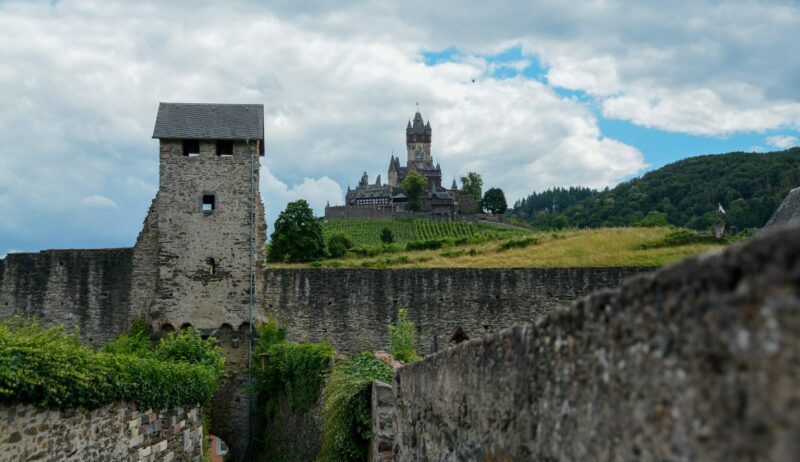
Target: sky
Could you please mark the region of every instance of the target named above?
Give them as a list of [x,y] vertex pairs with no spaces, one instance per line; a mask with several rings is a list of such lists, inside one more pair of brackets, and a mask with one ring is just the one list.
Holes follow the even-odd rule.
[[261,103],[265,106],[266,156],[261,162],[261,188],[269,226],[289,201],[304,197],[321,216],[326,203],[342,204],[348,185],[355,186],[363,172],[385,178],[391,154],[405,155],[404,127],[417,108],[433,128],[432,154],[442,167],[445,185],[472,170],[482,174],[486,187],[502,187],[510,203],[530,193],[558,186],[607,187],[688,156],[735,151],[763,153],[800,144],[800,2],[612,1],[521,1],[467,2],[245,1],[208,2],[0,1],[0,254],[55,248],[132,247],[158,186],[158,148],[151,135],[159,102]]

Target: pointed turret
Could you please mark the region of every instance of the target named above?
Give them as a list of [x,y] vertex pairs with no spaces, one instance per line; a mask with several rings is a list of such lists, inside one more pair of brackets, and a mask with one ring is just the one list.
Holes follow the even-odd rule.
[[412,129],[411,120],[409,119],[407,127],[407,132],[411,132]]
[[453,180],[453,182],[451,188],[451,190],[456,190],[458,189],[455,177]]

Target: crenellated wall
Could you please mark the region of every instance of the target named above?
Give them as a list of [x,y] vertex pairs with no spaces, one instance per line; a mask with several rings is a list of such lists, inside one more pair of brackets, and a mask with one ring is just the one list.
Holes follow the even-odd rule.
[[534,323],[527,323],[452,348],[400,369],[395,376],[394,460],[467,460],[616,461],[620,460],[800,461],[800,226],[771,233],[721,253],[707,254],[627,281],[618,288],[596,292],[574,303],[569,309],[551,313]]
[[263,310],[280,324],[287,327],[290,339],[332,343],[339,352],[353,353],[387,348],[387,325],[394,322],[398,308],[407,307],[411,318],[418,328],[417,347],[419,352],[428,354],[445,348],[456,329],[461,326],[470,338],[478,338],[518,323],[530,321],[595,290],[616,286],[627,277],[654,269],[645,267],[613,267],[609,268],[501,269],[270,269],[265,272],[264,287],[261,293]]

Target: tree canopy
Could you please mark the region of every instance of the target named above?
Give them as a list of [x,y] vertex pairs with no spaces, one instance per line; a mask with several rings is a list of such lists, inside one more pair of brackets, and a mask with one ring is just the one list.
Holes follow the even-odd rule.
[[507,202],[503,191],[499,188],[490,188],[485,194],[482,201],[482,206],[484,210],[493,214],[503,214],[507,209]]
[[646,217],[653,211],[665,215],[669,224],[696,229],[709,229],[719,215],[718,204],[726,209],[725,221],[728,226],[736,226],[740,229],[763,226],[791,188],[800,186],[800,147],[784,151],[762,154],[740,152],[692,157],[665,166],[604,191],[595,191],[585,188],[555,189],[533,194],[515,204],[511,214],[543,228],[554,227],[557,222],[576,227],[633,226],[643,221],[647,224],[659,216]]
[[482,191],[483,181],[481,175],[475,172],[470,172],[465,176],[461,176],[462,185],[461,192],[464,194],[471,195],[477,199],[480,200],[482,196]]
[[401,184],[404,189],[408,198],[409,209],[413,211],[419,211],[421,207],[421,194],[427,186],[428,182],[426,178],[415,171],[410,171]]
[[267,257],[270,262],[306,262],[322,258],[324,249],[323,234],[321,225],[307,202],[301,199],[288,204],[285,210],[281,212],[275,224]]

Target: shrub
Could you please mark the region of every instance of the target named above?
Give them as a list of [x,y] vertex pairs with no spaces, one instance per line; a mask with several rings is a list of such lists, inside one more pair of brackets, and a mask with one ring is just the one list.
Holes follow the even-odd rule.
[[380,238],[381,242],[385,244],[389,244],[394,243],[394,235],[390,229],[386,227],[384,227],[381,231]]
[[653,243],[642,244],[639,248],[646,249],[669,247],[676,247],[694,244],[703,243],[715,242],[712,236],[703,235],[691,230],[683,228],[674,228],[667,233],[661,240]]
[[501,244],[499,248],[501,251],[510,249],[515,248],[524,248],[529,246],[534,245],[539,243],[539,239],[532,237],[528,237],[523,239],[515,240],[510,240],[505,242]]
[[416,241],[407,243],[406,250],[433,250],[441,248],[448,241],[444,239],[429,239],[431,240]]
[[129,334],[123,334],[119,336],[111,342],[104,345],[100,351],[104,353],[126,355],[130,355],[140,357],[152,357],[153,353],[152,348],[152,343],[148,326],[143,320],[135,320],[132,324]]
[[134,401],[144,408],[168,408],[174,406],[208,402],[217,388],[221,372],[206,365],[138,357],[128,354],[114,354],[94,351],[81,345],[76,334],[67,334],[60,328],[44,328],[33,322],[16,317],[0,323],[0,401],[26,402],[45,407],[71,408],[78,407],[92,409],[113,401],[122,400]]
[[398,310],[397,324],[388,326],[390,345],[390,352],[395,359],[405,363],[409,363],[418,360],[414,345],[415,329],[414,323],[408,319],[407,308],[402,308]]
[[277,342],[267,348],[268,356],[265,369],[258,369],[258,389],[260,394],[269,401],[283,393],[291,410],[296,411],[304,411],[310,408],[316,401],[319,395],[322,383],[330,368],[330,362],[333,356],[333,347],[328,344],[281,342]]
[[329,238],[327,243],[328,251],[331,257],[336,258],[342,257],[346,254],[347,250],[351,249],[353,245],[351,241],[343,234],[337,233],[339,234],[335,234]]
[[361,461],[366,460],[371,436],[371,386],[373,379],[391,383],[393,376],[393,369],[387,364],[375,358],[372,353],[365,352],[335,365],[323,390],[322,414],[323,422],[322,446],[320,455],[318,460],[334,462]]
[[634,223],[633,225],[639,227],[664,227],[669,226],[667,215],[663,213],[655,211],[650,211],[647,216],[640,220]]
[[220,352],[220,347],[215,345],[216,339],[212,337],[205,339],[202,338],[199,332],[190,327],[178,332],[170,332],[166,338],[162,338],[158,347],[155,353],[155,358],[163,361],[184,362],[192,364],[199,364],[210,368],[220,376],[224,368],[224,359]]

